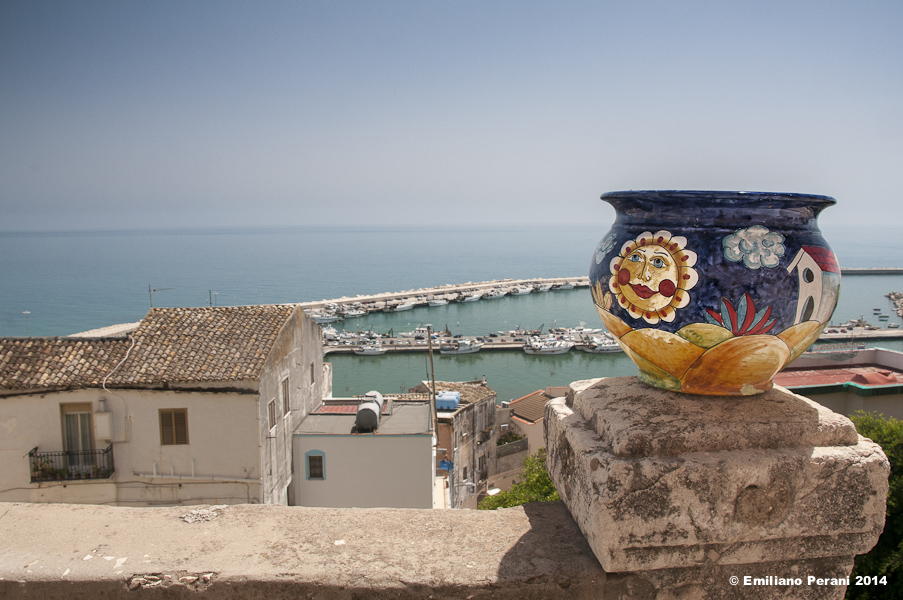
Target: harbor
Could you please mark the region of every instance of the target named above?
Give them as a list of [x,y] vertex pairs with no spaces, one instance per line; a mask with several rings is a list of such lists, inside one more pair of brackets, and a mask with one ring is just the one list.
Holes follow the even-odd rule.
[[329,325],[324,328],[324,356],[330,354],[354,354],[360,356],[376,356],[388,353],[410,353],[431,351],[443,355],[458,355],[473,354],[483,351],[510,351],[519,350],[532,355],[558,355],[567,353],[572,349],[588,353],[602,353],[621,352],[622,350],[613,337],[602,329],[586,329],[582,324],[573,328],[552,328],[546,332],[539,330],[517,330],[493,332],[482,336],[467,338],[460,335],[455,336],[449,331],[433,331],[429,325],[419,327],[411,332],[405,332],[398,336],[376,334],[370,331],[353,333],[339,332]]

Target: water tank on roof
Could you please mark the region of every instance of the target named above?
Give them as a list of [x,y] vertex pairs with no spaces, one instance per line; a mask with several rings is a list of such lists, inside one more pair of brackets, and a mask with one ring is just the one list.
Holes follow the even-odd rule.
[[377,429],[381,415],[383,410],[384,400],[381,394],[374,391],[366,393],[365,398],[359,405],[355,423],[357,432],[362,433],[371,432]]
[[460,403],[460,392],[448,391],[439,391],[436,396],[437,411],[456,411],[459,403]]

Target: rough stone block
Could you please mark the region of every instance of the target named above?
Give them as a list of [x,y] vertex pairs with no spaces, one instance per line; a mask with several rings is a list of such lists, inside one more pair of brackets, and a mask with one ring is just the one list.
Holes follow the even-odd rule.
[[883,529],[889,464],[879,446],[857,435],[852,422],[805,398],[780,387],[754,397],[694,396],[650,388],[633,376],[584,381],[573,384],[568,396],[548,403],[545,421],[548,470],[561,496],[604,568],[608,573],[811,560],[836,557],[844,564],[872,547]]

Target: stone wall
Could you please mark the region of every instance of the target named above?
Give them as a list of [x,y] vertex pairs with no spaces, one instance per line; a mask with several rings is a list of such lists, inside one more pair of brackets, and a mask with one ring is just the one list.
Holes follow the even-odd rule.
[[545,503],[495,511],[391,509],[335,509],[256,505],[234,505],[219,507],[138,508],[72,505],[0,504],[0,599],[83,600],[127,598],[198,598],[197,591],[205,591],[204,598],[267,599],[279,598],[344,599],[484,598],[525,600],[618,598],[600,593],[600,589],[617,588],[625,578],[606,576],[562,503]]
[[849,576],[855,555],[870,551],[883,530],[889,465],[880,447],[858,435],[850,420],[781,387],[752,397],[694,396],[647,387],[632,376],[576,382],[566,397],[553,400],[546,406],[547,465],[553,482],[603,566],[610,573],[633,573],[651,589],[700,599],[733,598],[739,589],[730,577],[793,579],[793,583],[745,589],[757,598],[843,598],[846,585],[817,586],[797,584],[796,578],[839,579]]

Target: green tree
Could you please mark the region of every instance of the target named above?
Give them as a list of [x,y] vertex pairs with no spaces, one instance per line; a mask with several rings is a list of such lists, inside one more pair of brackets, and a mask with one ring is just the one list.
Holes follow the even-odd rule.
[[527,456],[524,460],[520,476],[521,482],[516,484],[508,491],[484,498],[477,507],[483,510],[491,510],[516,506],[531,502],[556,501],[560,498],[550,479],[546,469],[546,451],[544,447],[538,450],[535,454]]
[[[882,447],[889,460],[891,468],[885,527],[875,547],[869,553],[856,557],[851,582],[845,597],[849,600],[903,600],[903,421],[892,418],[886,418],[876,413],[865,413],[860,411],[850,417],[860,434],[871,439]],[[854,586],[856,575],[866,577],[886,577],[886,584]]]

